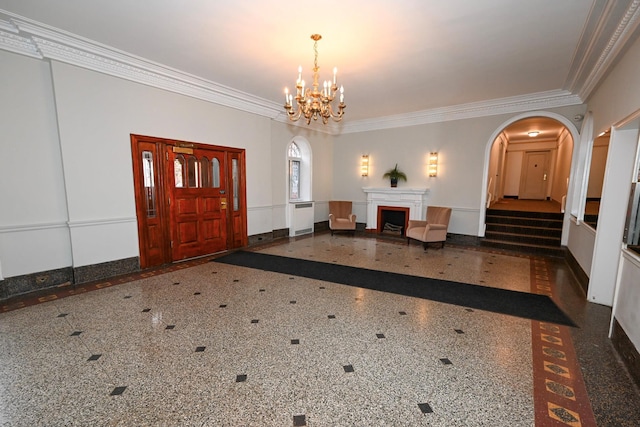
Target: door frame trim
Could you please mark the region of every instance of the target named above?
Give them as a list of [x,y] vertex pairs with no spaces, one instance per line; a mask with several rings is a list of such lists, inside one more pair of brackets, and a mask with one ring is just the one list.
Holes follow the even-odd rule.
[[[222,146],[135,134],[130,134],[131,148],[136,214],[138,229],[138,240],[140,263],[142,269],[172,263],[171,240],[172,233],[171,226],[169,200],[169,187],[171,178],[167,172],[168,168],[166,150],[170,147],[187,147],[197,149],[223,151],[226,158],[233,154],[237,155],[240,163],[240,184],[239,188],[240,212],[242,219],[238,224],[243,230],[233,230],[228,228],[227,239],[227,250],[247,246],[247,215],[246,192],[246,150],[242,148]],[[146,242],[142,239],[146,238],[146,222],[144,218],[144,201],[141,197],[141,175],[139,155],[141,142],[155,144],[155,160],[158,177],[156,198],[158,205],[158,213],[161,218],[163,254],[163,264],[149,265],[146,253]],[[232,220],[232,209],[227,209],[227,219],[228,227],[233,227]],[[241,238],[234,243],[233,236],[240,232]],[[230,175],[230,169],[226,186],[231,186]],[[231,194],[228,187],[227,194]]]

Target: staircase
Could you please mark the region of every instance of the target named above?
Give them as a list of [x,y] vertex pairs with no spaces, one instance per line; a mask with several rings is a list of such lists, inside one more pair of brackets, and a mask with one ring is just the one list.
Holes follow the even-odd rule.
[[547,212],[531,212],[495,209],[489,208],[486,212],[486,226],[485,237],[481,242],[481,246],[539,255],[556,256],[564,256],[564,251],[561,246],[561,238],[564,214]]

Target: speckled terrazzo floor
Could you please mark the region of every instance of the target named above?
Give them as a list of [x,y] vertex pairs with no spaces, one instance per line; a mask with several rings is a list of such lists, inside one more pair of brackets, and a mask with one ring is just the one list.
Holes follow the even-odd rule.
[[[580,425],[540,423],[534,413],[534,376],[532,365],[532,324],[530,320],[392,294],[212,262],[201,263],[105,288],[0,313],[0,425],[183,426],[497,426]],[[323,234],[262,247],[260,252],[524,291],[532,288],[531,259],[454,247],[422,251],[422,247],[357,237]],[[572,298],[557,302],[576,316],[584,312]]]

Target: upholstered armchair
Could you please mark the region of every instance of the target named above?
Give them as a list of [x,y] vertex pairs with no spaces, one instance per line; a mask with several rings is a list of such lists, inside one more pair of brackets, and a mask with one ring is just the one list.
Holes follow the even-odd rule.
[[356,223],[356,215],[352,213],[352,201],[329,201],[329,226],[332,236],[334,231],[350,231],[355,235]]
[[451,214],[451,208],[434,206],[427,206],[426,221],[418,220],[409,220],[406,235],[408,245],[411,238],[422,242],[426,251],[429,242],[441,242],[443,248],[446,239],[449,222]]

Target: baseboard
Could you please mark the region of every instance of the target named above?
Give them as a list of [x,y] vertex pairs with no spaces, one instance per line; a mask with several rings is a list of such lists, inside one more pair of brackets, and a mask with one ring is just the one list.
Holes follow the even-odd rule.
[[62,268],[6,278],[0,282],[0,300],[3,300],[20,295],[56,287],[69,285],[73,283],[73,270],[71,266]]
[[588,290],[589,282],[589,278],[570,251],[566,249],[565,254],[565,260],[578,282],[580,289],[586,298]]
[[129,258],[74,268],[73,270],[74,278],[74,284],[81,284],[116,276],[140,271],[140,266],[139,257],[133,257]]
[[52,270],[44,271],[6,278],[0,282],[0,300],[5,300],[13,297],[59,287],[77,285],[103,279],[134,272],[140,271],[139,257],[133,257],[124,259],[80,267],[68,267]]
[[640,388],[640,355],[637,349],[631,341],[622,327],[614,317],[612,340],[614,347],[623,361],[635,384]]

